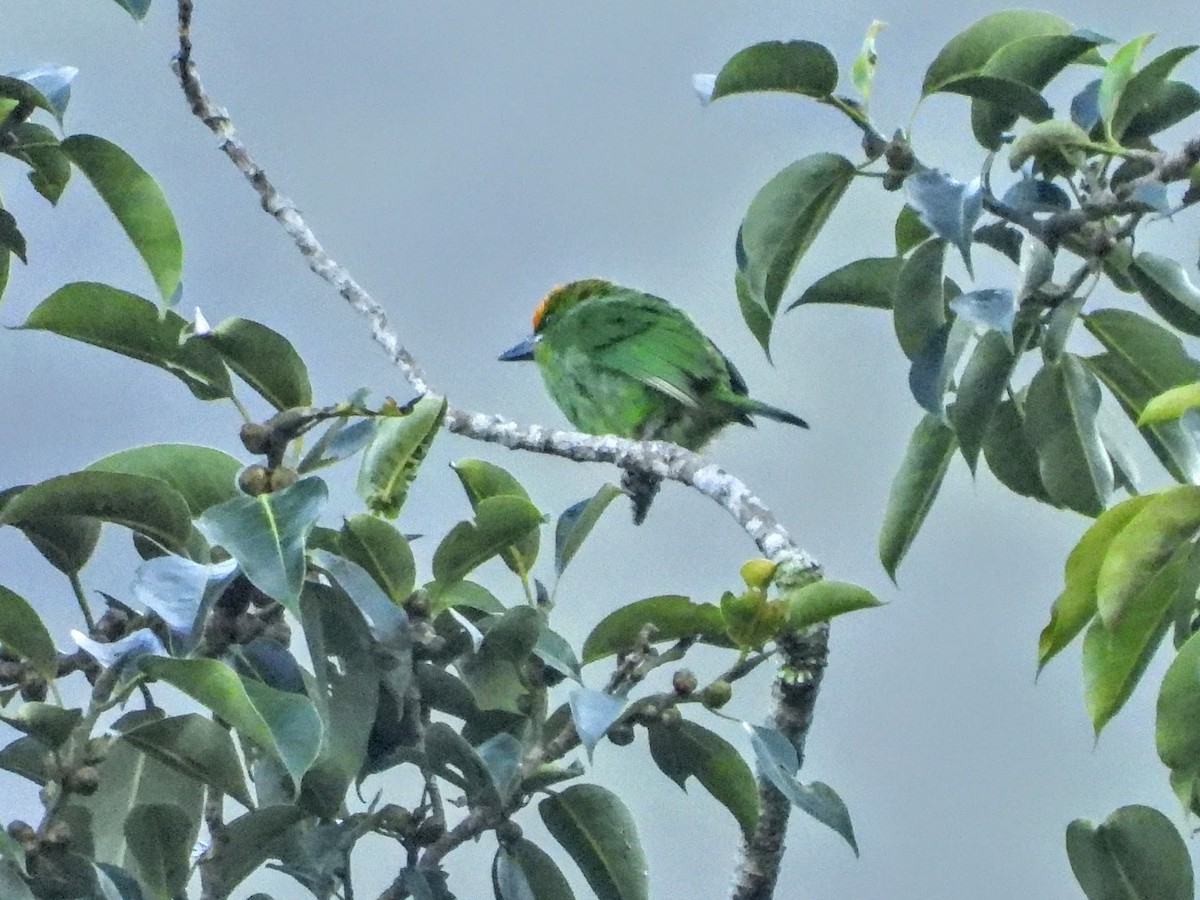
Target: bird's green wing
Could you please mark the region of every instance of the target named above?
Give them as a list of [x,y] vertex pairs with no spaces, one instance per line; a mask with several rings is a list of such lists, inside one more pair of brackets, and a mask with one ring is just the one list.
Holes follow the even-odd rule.
[[587,353],[594,364],[636,379],[655,390],[688,406],[699,406],[704,391],[730,377],[721,354],[684,313],[659,298],[630,290],[622,290],[602,299],[579,305],[570,312],[570,326],[579,347]]

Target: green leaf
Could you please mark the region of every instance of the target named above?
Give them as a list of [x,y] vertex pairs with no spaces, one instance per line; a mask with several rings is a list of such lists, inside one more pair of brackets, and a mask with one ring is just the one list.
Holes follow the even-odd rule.
[[1041,480],[1036,451],[1026,434],[1024,413],[1013,399],[1005,399],[998,405],[984,438],[983,454],[989,468],[1001,484],[1019,495],[1033,498],[1046,503],[1052,503]]
[[739,268],[744,273],[748,297],[765,311],[768,321],[773,320],[783,294],[798,263],[820,231],[855,175],[855,168],[850,161],[836,154],[822,153],[803,158],[785,168],[764,185],[751,202],[738,234]]
[[1200,406],[1200,380],[1170,389],[1156,396],[1146,404],[1136,423],[1141,426],[1175,420],[1189,409]]
[[610,613],[595,626],[585,641],[582,651],[582,662],[586,664],[629,649],[634,645],[638,636],[647,625],[654,626],[653,642],[674,641],[687,636],[700,635],[705,642],[724,644],[725,631],[724,620],[719,609],[713,604],[698,604],[683,596],[675,595],[662,595],[648,598],[631,603]]
[[887,24],[875,19],[868,28],[860,52],[851,67],[851,80],[855,87],[863,98],[864,107],[869,104],[876,67],[877,57],[875,39],[878,33]]
[[1120,621],[1128,606],[1182,545],[1190,543],[1200,531],[1200,487],[1187,485],[1168,489],[1158,494],[1117,533],[1109,545],[1097,579],[1097,607],[1101,620],[1112,630]]
[[239,460],[220,450],[208,447],[184,444],[155,444],[116,452],[90,464],[85,471],[117,472],[154,478],[166,483],[184,498],[192,515],[196,517],[212,506],[238,495],[237,476],[242,466]]
[[363,455],[357,483],[357,492],[371,511],[392,518],[397,516],[406,496],[408,488],[434,439],[440,430],[447,406],[445,399],[434,395],[426,395],[417,401],[405,415],[381,419],[371,443]]
[[1065,353],[1057,362],[1044,365],[1034,377],[1030,385],[1025,407],[1027,432],[1037,451],[1041,478],[1051,498],[1085,515],[1096,516],[1103,510],[1114,488],[1114,475],[1110,459],[1102,441],[1097,424],[1101,393],[1095,378],[1077,357]]
[[84,516],[121,525],[142,534],[174,552],[181,552],[185,547],[191,528],[191,517],[185,499],[170,486],[155,478],[113,472],[85,471],[52,478],[24,489],[0,510],[0,524],[21,526],[29,521],[35,525],[48,518],[64,516]]
[[575,900],[575,896],[562,872],[552,858],[529,840],[522,838],[517,841],[506,843],[498,851],[492,869],[493,885],[498,900]]
[[654,762],[665,775],[686,791],[688,777],[695,777],[703,787],[735,817],[745,838],[749,838],[758,819],[759,805],[755,779],[747,763],[731,744],[715,733],[689,720],[683,720],[675,724],[653,723],[648,728],[649,749]]
[[[981,71],[983,75],[1021,84],[1035,91],[1040,91],[1069,64],[1078,60],[1097,46],[1097,38],[1076,34],[1039,34],[1018,39],[1007,44],[993,54]],[[993,102],[987,97],[982,97],[972,104],[971,115],[973,132],[980,144],[995,151],[1001,144],[1003,135],[1014,125],[1018,113],[1025,114],[1017,107],[1009,104]],[[1028,116],[1033,122],[1039,119]]]
[[[1194,558],[1190,546],[1178,549],[1168,562],[1142,585],[1119,621],[1108,627],[1099,616],[1090,625],[1083,641],[1084,696],[1087,709],[1097,735],[1128,699],[1173,620],[1178,597],[1189,590],[1193,598],[1200,579],[1200,561]],[[1116,544],[1129,529],[1129,525],[1113,539]]]
[[34,737],[26,735],[16,739],[0,749],[0,768],[29,780],[40,786],[45,784],[50,780],[46,764],[49,757],[49,749]]
[[1187,272],[1181,264],[1173,259],[1148,252],[1141,252],[1127,271],[1129,275],[1149,306],[1172,326],[1191,335],[1200,335],[1200,291],[1192,282]]
[[1072,870],[1089,900],[1194,900],[1194,876],[1187,846],[1170,820],[1159,811],[1146,806],[1130,805],[1118,809],[1098,827],[1083,819],[1074,820],[1066,829],[1066,847]]
[[61,149],[91,182],[127,234],[149,269],[163,301],[169,301],[179,284],[182,270],[182,242],[172,213],[159,185],[129,154],[115,144],[95,135],[77,134],[62,140]]
[[139,664],[150,677],[168,682],[217,715],[246,738],[279,758],[297,785],[317,757],[322,742],[322,727],[319,715],[308,697],[276,690],[260,682],[242,678],[224,663],[211,659],[172,659],[160,657],[143,657]]
[[555,541],[555,572],[560,576],[578,551],[612,500],[621,495],[622,491],[615,485],[606,483],[591,498],[572,505],[561,514],[556,524]]
[[462,736],[446,723],[438,722],[429,726],[425,735],[425,754],[429,769],[463,790],[471,807],[498,810],[502,804],[501,796],[488,768],[475,749]]
[[[32,82],[36,80],[30,77],[31,73],[20,73],[16,75],[0,75],[0,98],[5,98],[27,106],[39,108],[51,113],[61,126],[63,113],[65,109],[65,101],[56,104]],[[60,73],[59,81],[69,81],[77,71],[71,67],[58,67],[49,71]],[[69,98],[69,90],[65,96]]]
[[115,0],[118,4],[132,16],[135,20],[140,21],[146,16],[150,7],[152,0]]
[[186,813],[177,806],[169,804],[145,804],[134,807],[125,821],[123,831],[138,872],[140,885],[156,900],[172,900],[186,884],[189,875],[191,850],[194,842],[193,823]]
[[14,728],[32,737],[51,750],[57,749],[68,740],[82,719],[82,711],[76,708],[68,709],[49,703],[30,701],[21,704],[12,716],[0,713],[0,720]]
[[527,681],[523,674],[525,666],[536,646],[544,624],[542,614],[530,606],[518,606],[504,613],[488,630],[478,651],[460,660],[458,668],[463,680],[470,689],[477,705],[482,710],[501,710],[521,714],[523,701],[529,692]]
[[935,239],[920,245],[900,268],[896,281],[892,308],[895,331],[902,350],[910,360],[915,359],[931,338],[946,322],[944,274],[945,240]]
[[[1180,340],[1174,333],[1132,312],[1104,308],[1083,317],[1084,326],[1105,346],[1106,353],[1086,358],[1086,363],[1114,394],[1129,418],[1136,422],[1145,406],[1153,397],[1170,388],[1200,379],[1200,363],[1189,356]],[[1195,442],[1178,421],[1144,426],[1140,433],[1176,480],[1187,482],[1200,480],[1200,461]]]
[[1129,125],[1157,95],[1176,65],[1195,51],[1197,46],[1191,45],[1171,49],[1150,62],[1128,80],[1119,98],[1111,120],[1111,132],[1117,140],[1122,139]]
[[[502,468],[482,460],[468,459],[459,461],[452,466],[465,490],[474,510],[478,511],[479,504],[482,500],[499,496],[507,496],[521,498],[533,505],[525,488],[512,475]],[[536,560],[540,545],[540,529],[533,529],[512,545],[504,549],[500,555],[509,569],[520,577],[525,578],[531,571]]]
[[1116,51],[1102,73],[1097,99],[1098,107],[1103,121],[1110,137],[1116,137],[1119,133],[1115,127],[1115,117],[1123,94],[1133,77],[1133,69],[1145,45],[1153,38],[1154,34],[1145,34],[1128,42]]
[[795,778],[799,768],[799,760],[796,749],[789,739],[774,728],[754,726],[743,723],[749,731],[760,775],[764,777],[795,806],[836,832],[845,839],[857,857],[859,853],[848,809],[837,793],[826,784],[817,781],[805,786]]
[[57,654],[52,638],[34,608],[22,597],[5,587],[0,586],[0,645],[8,652],[27,662],[40,676],[48,681],[53,681],[57,676],[58,667]]
[[848,305],[888,309],[892,308],[898,280],[904,261],[898,257],[860,259],[829,273],[810,285],[786,310],[789,311],[803,305],[818,303]]
[[860,586],[849,583],[824,579],[797,588],[785,589],[779,598],[788,604],[787,621],[789,628],[798,630],[843,614],[882,605],[881,601],[870,591]]
[[150,805],[167,805],[175,807],[181,813],[176,819],[180,824],[185,818],[189,824],[187,850],[193,846],[199,832],[204,791],[201,783],[147,756],[123,739],[116,739],[109,747],[105,759],[98,765],[99,789],[89,796],[73,795],[61,818],[70,825],[74,836],[73,845],[81,852],[87,852],[95,862],[112,865],[140,876],[135,856],[125,831],[125,825],[136,807]]
[[[1053,116],[1053,109],[1038,90],[1020,81],[994,75],[986,71],[962,76],[945,83],[939,88],[939,92],[959,94],[973,99],[972,108],[982,107],[997,110],[1001,115],[1014,121],[1019,115],[1033,122],[1045,121]],[[988,149],[995,149],[1001,144],[1000,135],[992,133],[993,125],[990,121],[976,131],[976,139]]]
[[1125,128],[1122,139],[1128,143],[1148,138],[1184,120],[1200,110],[1200,91],[1185,82],[1169,80],[1164,82]]
[[248,579],[264,593],[282,603],[295,614],[299,614],[299,594],[303,585],[305,542],[328,497],[327,486],[318,478],[310,476],[281,490],[253,497],[239,496],[209,509],[196,523],[196,527],[211,543],[221,546],[236,560]]
[[233,395],[227,368],[212,347],[194,338],[181,342],[187,322],[172,310],[161,311],[152,303],[139,296],[99,283],[75,282],[58,289],[32,311],[20,328],[46,331],[87,343],[160,367],[182,380],[197,398],[204,400],[223,399]]
[[[32,186],[52,204],[57,204],[70,179],[72,170],[70,161],[61,148],[60,142],[52,130],[40,124],[26,122],[14,126],[11,131],[12,142],[1,151],[26,163],[32,170],[26,174]],[[23,253],[18,254],[24,260]]]
[[922,87],[922,98],[942,89],[943,85],[959,77],[982,70],[1001,49],[1020,39],[1042,35],[1067,35],[1072,29],[1070,22],[1048,13],[1025,10],[1010,10],[989,15],[977,21],[949,41],[942,49],[927,70]]
[[1171,771],[1172,785],[1190,808],[1195,805],[1196,790],[1200,785],[1200,667],[1200,633],[1195,633],[1185,642],[1170,665],[1162,681],[1158,697],[1155,736],[1159,757]]
[[[38,551],[56,568],[68,575],[77,573],[88,562],[100,536],[101,524],[97,519],[83,516],[48,516],[27,519],[17,526]],[[24,487],[0,491],[0,509]]]
[[911,437],[903,459],[892,484],[879,537],[879,556],[885,569],[894,582],[896,569],[910,547],[935,499],[957,445],[954,432],[936,417],[926,414],[918,424]]
[[226,890],[230,891],[260,867],[263,862],[275,854],[273,849],[287,832],[307,817],[299,807],[288,805],[275,805],[253,810],[228,823],[226,827],[227,843],[222,848],[222,852],[205,865],[212,865],[216,877]]
[[306,590],[301,597],[301,619],[313,669],[314,680],[309,692],[323,725],[321,752],[304,778],[305,805],[323,817],[336,817],[344,801],[346,791],[362,769],[377,709],[383,657],[361,612],[345,593],[334,590]]
[[187,776],[221,791],[248,808],[255,806],[246,787],[242,767],[228,731],[209,719],[194,713],[149,722],[124,732],[123,738],[148,756]]
[[797,40],[786,42],[772,41],[755,44],[736,53],[718,72],[710,100],[735,94],[765,91],[784,91],[817,98],[826,98],[836,89],[838,77],[837,63],[830,51],[821,45],[810,41]]
[[973,472],[990,425],[1003,399],[1017,361],[1005,335],[995,331],[989,331],[978,342],[963,373],[949,417],[965,460]]
[[770,335],[773,322],[773,318],[752,294],[746,274],[739,268],[734,274],[735,290],[741,314],[746,325],[760,346],[768,360],[770,360]]
[[549,832],[576,862],[599,900],[648,900],[649,892],[646,862],[631,815],[616,795],[598,785],[582,784],[571,786],[539,803],[539,812]]
[[1104,511],[1085,532],[1068,556],[1064,569],[1064,588],[1052,606],[1050,617],[1039,638],[1038,657],[1039,671],[1052,658],[1072,641],[1095,616],[1097,609],[1097,583],[1102,564],[1113,540],[1138,513],[1153,499],[1155,495],[1139,495],[1127,499]]
[[377,517],[366,514],[358,514],[345,520],[340,533],[340,550],[345,557],[363,568],[396,605],[402,605],[415,587],[415,562],[407,539],[391,524]]
[[479,565],[525,538],[542,524],[542,515],[528,499],[515,496],[494,496],[478,501],[474,521],[462,521],[455,525],[435,550],[432,563],[434,578],[440,582],[451,582],[462,578]]
[[278,410],[307,406],[312,403],[312,391],[306,366],[291,342],[275,331],[257,322],[242,318],[228,318],[202,338],[211,343],[231,370]]
[[904,256],[910,250],[924,243],[933,234],[921,220],[920,215],[912,206],[905,205],[897,216],[894,228],[896,250],[897,256]]

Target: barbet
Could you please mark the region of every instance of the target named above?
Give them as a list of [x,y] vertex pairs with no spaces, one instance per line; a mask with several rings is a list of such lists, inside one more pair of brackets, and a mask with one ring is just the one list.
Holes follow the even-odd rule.
[[[594,434],[610,434],[630,439],[667,441],[698,451],[725,426],[734,422],[753,426],[751,416],[761,416],[806,428],[808,423],[793,414],[749,397],[746,384],[735,367],[682,311],[660,298],[595,278],[562,285],[551,290],[533,312],[533,335],[500,355],[503,361],[535,360],[551,397],[577,429]],[[635,524],[643,522],[661,479],[627,470],[621,482],[633,501]]]

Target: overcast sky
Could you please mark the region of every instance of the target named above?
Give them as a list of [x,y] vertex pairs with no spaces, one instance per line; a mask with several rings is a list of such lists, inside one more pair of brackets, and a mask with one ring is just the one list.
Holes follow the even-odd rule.
[[[683,305],[743,371],[755,396],[806,417],[811,433],[768,422],[722,436],[709,453],[755,488],[832,577],[867,584],[890,605],[838,621],[803,776],[832,784],[849,805],[863,856],[858,860],[836,835],[799,815],[792,821],[779,896],[847,899],[1078,897],[1063,849],[1063,828],[1076,816],[1100,820],[1124,803],[1151,803],[1184,824],[1153,748],[1153,700],[1164,657],[1095,747],[1082,701],[1077,648],[1067,651],[1034,683],[1036,638],[1060,585],[1062,562],[1087,520],[1006,494],[985,471],[973,482],[960,460],[893,587],[876,561],[876,532],[894,468],[918,415],[888,316],[876,310],[803,309],[780,320],[771,368],[740,321],[732,291],[733,237],[749,199],[774,172],[803,154],[829,149],[857,158],[858,134],[832,111],[795,97],[739,98],[700,108],[690,75],[715,71],[735,51],[755,40],[804,37],[825,42],[848,67],[872,18],[884,19],[874,114],[884,133],[907,122],[926,64],[953,33],[1000,5],[981,2],[818,2],[400,3],[207,0],[196,5],[196,59],[208,86],[279,187],[295,200],[330,251],[383,303],[435,386],[460,406],[550,425],[565,425],[532,367],[495,363],[496,354],[527,332],[530,310],[551,284],[596,275],[655,292]],[[79,66],[67,130],[102,134],[124,146],[162,182],[186,242],[183,312],[256,318],[290,337],[309,363],[319,402],[334,402],[362,385],[403,400],[410,392],[345,304],[307,269],[203,127],[190,116],[169,72],[174,6],[161,0],[140,28],[108,0],[5,0],[0,6],[0,72],[51,62]],[[0,332],[0,486],[40,481],[127,446],[179,440],[239,451],[232,407],[198,404],[175,379],[125,359],[42,333]],[[639,597],[672,592],[714,601],[755,549],[717,507],[668,484],[641,530],[616,503],[559,589],[558,628],[578,642],[607,611]],[[642,738],[631,748],[599,747],[589,776],[623,793],[640,824],[655,896],[722,897],[734,852],[734,820],[697,786],[687,796],[654,770]],[[97,279],[150,296],[150,277],[81,178],[51,211],[12,163],[0,164],[0,188],[29,240],[30,267],[15,270],[0,319],[11,326],[62,282]],[[477,455],[511,468],[552,515],[592,492],[615,472],[491,448],[447,435],[439,440],[400,520],[403,529],[438,536],[470,510],[447,463]],[[819,275],[862,255],[888,255],[899,196],[856,184],[801,267],[789,297]],[[1198,40],[1194,3],[1057,3],[1052,10],[1119,40],[1157,30],[1157,50]],[[46,609],[62,647],[74,608],[66,584],[11,529],[0,531],[0,581]],[[922,158],[968,179],[980,166],[962,98],[934,98],[917,117],[915,139]],[[127,596],[133,561],[126,535],[113,529],[85,576],[87,587]],[[486,897],[492,839],[449,858],[459,897]],[[367,853],[356,862],[359,896],[375,896],[399,862]],[[334,476],[329,521],[358,510],[349,471]],[[765,674],[734,711],[755,721],[767,712]],[[1194,249],[1195,221],[1185,216],[1159,236]],[[5,778],[5,796],[35,816],[36,793]],[[306,895],[283,876],[255,882],[280,900]],[[500,566],[483,577],[502,597],[516,598]],[[540,828],[531,809],[520,820],[534,837]],[[600,665],[586,673],[594,687],[607,675]],[[426,567],[433,540],[416,544]]]

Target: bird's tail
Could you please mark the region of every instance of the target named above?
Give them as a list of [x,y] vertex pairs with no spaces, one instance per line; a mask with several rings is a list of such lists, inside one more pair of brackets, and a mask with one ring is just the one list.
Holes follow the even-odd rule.
[[651,504],[661,485],[661,478],[640,472],[626,471],[622,475],[621,486],[630,497],[633,505],[633,519],[635,525],[643,524]]
[[809,425],[805,420],[785,410],[745,396],[738,396],[736,405],[750,416],[761,416],[781,422],[807,429]]

